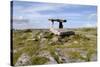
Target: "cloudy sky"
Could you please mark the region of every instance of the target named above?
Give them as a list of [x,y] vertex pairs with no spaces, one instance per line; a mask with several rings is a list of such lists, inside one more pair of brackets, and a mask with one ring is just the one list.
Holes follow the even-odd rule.
[[[13,4],[13,28],[18,29],[34,28],[49,28],[51,23],[49,23],[51,22],[47,20],[50,18],[54,18],[65,19],[68,21],[62,25],[64,25],[64,28],[71,28],[86,27],[95,27],[97,22],[97,8],[96,6],[88,5],[80,5],[66,4],[50,3],[34,2],[17,1],[14,1]],[[58,27],[58,23],[54,23],[56,24],[53,26]]]

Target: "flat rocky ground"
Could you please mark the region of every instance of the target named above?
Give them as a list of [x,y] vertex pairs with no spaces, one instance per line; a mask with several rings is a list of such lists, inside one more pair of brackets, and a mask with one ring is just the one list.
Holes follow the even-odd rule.
[[[57,64],[66,63],[85,62],[96,61],[97,59],[97,32],[96,28],[81,28],[77,29],[68,29],[75,32],[75,35],[65,36],[58,36],[53,34],[47,29],[35,29],[19,30],[14,30],[13,35],[12,33],[13,37],[13,51],[12,49],[13,53],[13,58],[12,56],[13,60],[13,65],[18,66],[30,65],[34,65],[51,64]],[[65,31],[67,31],[66,28]]]

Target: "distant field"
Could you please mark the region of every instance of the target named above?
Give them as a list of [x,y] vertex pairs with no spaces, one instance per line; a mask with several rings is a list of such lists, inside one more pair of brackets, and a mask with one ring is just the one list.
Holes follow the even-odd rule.
[[[12,36],[13,34],[13,44],[12,42],[13,48],[13,64],[17,66],[20,65],[34,65],[41,64],[39,65],[44,64],[53,64],[68,63],[77,62],[81,62],[96,61],[97,59],[97,29],[95,28],[80,28],[76,29],[67,29],[75,32],[75,35],[70,36],[66,36],[62,37],[61,36],[57,36],[53,34],[47,29],[34,29],[18,30],[14,30]],[[65,30],[67,31],[66,28]]]

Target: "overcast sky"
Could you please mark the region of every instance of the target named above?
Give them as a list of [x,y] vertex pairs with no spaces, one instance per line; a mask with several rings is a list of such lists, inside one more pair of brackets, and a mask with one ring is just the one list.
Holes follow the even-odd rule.
[[[13,4],[13,28],[18,29],[34,28],[49,28],[51,23],[49,23],[51,22],[47,20],[50,18],[54,18],[65,19],[68,21],[62,25],[64,25],[64,28],[71,28],[86,27],[95,27],[97,22],[97,8],[96,6],[88,5],[80,5],[66,4],[50,3],[34,2],[17,1],[14,1]],[[58,27],[58,23],[55,23],[55,27]]]

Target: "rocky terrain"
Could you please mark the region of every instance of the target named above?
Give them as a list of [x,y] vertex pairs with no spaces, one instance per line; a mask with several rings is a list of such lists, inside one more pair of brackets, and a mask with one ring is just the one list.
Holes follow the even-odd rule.
[[[12,56],[13,62],[12,60],[13,65],[17,66],[34,65],[51,64],[55,64],[68,63],[79,62],[83,62],[96,61],[97,59],[97,33],[96,28],[81,28],[77,29],[68,29],[75,32],[75,35],[67,36],[59,36],[55,35],[52,33],[47,29],[35,29],[19,30],[14,30],[13,33],[13,58]],[[67,31],[66,28],[65,30]]]

